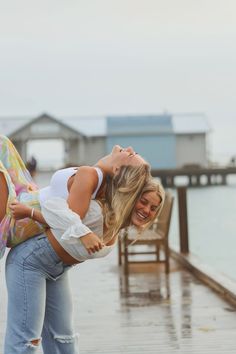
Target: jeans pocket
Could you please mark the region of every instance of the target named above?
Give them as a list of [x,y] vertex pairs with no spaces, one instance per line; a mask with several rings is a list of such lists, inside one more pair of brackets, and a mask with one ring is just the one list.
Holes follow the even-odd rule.
[[40,245],[42,246],[35,249],[34,249],[32,253],[25,259],[24,267],[26,267],[34,271],[40,272],[44,274],[51,279],[55,279],[57,278],[64,273],[64,271],[63,262],[55,255],[51,252],[50,248],[46,245]]

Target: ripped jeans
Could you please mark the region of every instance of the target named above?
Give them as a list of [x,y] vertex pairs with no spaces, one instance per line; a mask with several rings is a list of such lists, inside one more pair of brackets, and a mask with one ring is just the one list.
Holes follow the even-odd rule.
[[72,313],[72,300],[67,271],[71,266],[65,265],[59,258],[51,246],[46,236],[43,234],[32,238],[22,243],[15,247],[9,252],[6,263],[6,278],[8,293],[8,303],[7,326],[5,340],[4,354],[36,354],[37,350],[42,338],[43,354],[79,354],[77,339],[77,335],[73,332]]

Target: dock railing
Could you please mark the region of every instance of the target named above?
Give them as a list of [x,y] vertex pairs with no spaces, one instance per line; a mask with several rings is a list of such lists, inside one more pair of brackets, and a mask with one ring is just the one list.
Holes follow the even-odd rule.
[[236,174],[236,167],[231,166],[229,167],[207,168],[200,167],[198,168],[186,168],[166,169],[152,170],[152,176],[160,178],[161,181],[164,187],[172,188],[177,187],[176,181],[178,177],[185,177],[187,180],[187,185],[190,187],[208,186],[219,185],[223,185],[227,184],[227,176]]
[[187,188],[182,186],[177,188],[178,202],[179,233],[179,238],[180,244],[179,251],[174,249],[171,246],[170,252],[171,256],[185,267],[198,278],[214,290],[232,304],[236,307],[236,282],[232,280],[223,274],[219,273],[210,266],[204,263],[195,255],[191,253],[189,246],[189,240],[187,206]]

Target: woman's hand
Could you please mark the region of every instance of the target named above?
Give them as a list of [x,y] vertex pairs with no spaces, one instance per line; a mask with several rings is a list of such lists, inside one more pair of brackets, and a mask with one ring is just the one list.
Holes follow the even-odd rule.
[[11,211],[13,217],[17,220],[32,216],[31,215],[31,211],[32,209],[28,206],[25,205],[21,203],[16,200],[14,202],[10,203],[9,207]]
[[93,233],[89,233],[84,236],[80,237],[80,239],[82,243],[86,249],[89,254],[91,254],[97,252],[102,249],[105,245],[104,244],[97,235]]

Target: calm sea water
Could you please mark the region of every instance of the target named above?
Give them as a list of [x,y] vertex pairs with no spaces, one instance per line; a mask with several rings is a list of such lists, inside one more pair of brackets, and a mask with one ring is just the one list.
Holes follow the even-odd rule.
[[[207,264],[211,265],[217,270],[236,280],[236,190],[236,176],[230,176],[228,180],[228,185],[224,186],[193,188],[188,189],[187,194],[188,220],[190,251],[199,257]],[[178,247],[179,245],[179,237],[178,214],[176,190],[172,190],[175,197],[173,212],[170,231],[170,243]],[[42,187],[48,184],[51,174],[45,173],[37,176],[37,183]]]
[[[229,176],[228,182],[228,186],[223,186],[196,188],[190,188],[187,192],[188,224],[190,251],[202,259],[205,263],[210,265],[219,271],[236,280],[236,195],[236,180],[235,176]],[[176,196],[170,232],[170,243],[179,246],[179,236],[178,215],[177,198]],[[173,190],[175,197],[177,192]]]

